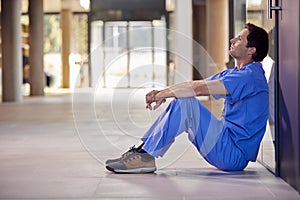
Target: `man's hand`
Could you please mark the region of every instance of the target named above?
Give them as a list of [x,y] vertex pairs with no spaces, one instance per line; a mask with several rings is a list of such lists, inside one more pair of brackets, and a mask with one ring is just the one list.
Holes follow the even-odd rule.
[[[150,110],[154,110],[158,108],[162,103],[165,103],[167,98],[186,98],[198,96],[208,96],[214,94],[223,95],[225,95],[230,94],[229,93],[223,84],[220,80],[212,80],[208,81],[204,80],[194,80],[196,81],[191,81],[177,84],[169,87],[162,90],[153,90],[147,94],[146,95],[146,108]],[[153,108],[151,104],[154,103],[155,101],[155,105]]]
[[[162,92],[157,90],[153,90],[147,94],[146,95],[146,109],[153,110],[157,109],[161,104],[166,102],[166,101],[165,97],[162,97],[161,93]],[[154,102],[156,103],[154,107],[153,108],[151,104]]]

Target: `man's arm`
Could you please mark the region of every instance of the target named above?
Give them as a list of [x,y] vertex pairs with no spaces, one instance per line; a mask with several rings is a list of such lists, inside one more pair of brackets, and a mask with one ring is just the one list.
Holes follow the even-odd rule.
[[[165,102],[167,98],[172,98],[170,97],[179,98],[183,98],[199,96],[207,96],[215,94],[223,95],[228,94],[228,92],[222,82],[218,80],[212,80],[208,81],[202,80],[198,80],[196,81],[185,82],[183,83],[177,84],[162,90],[158,91],[159,90],[154,90],[150,92],[146,95],[146,108],[151,109],[149,110],[155,109]],[[151,105],[154,101],[156,104],[153,109]]]

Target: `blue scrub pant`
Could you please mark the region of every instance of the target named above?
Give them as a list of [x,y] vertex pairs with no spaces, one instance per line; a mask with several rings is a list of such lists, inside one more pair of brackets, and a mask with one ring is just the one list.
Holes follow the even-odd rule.
[[155,157],[163,156],[171,145],[175,140],[175,137],[184,132],[188,133],[188,138],[208,163],[222,170],[229,171],[235,171],[242,170],[246,167],[248,163],[240,149],[236,147],[229,135],[230,133],[228,129],[223,125],[223,121],[218,119],[205,107],[195,98],[179,98],[173,100],[145,134],[142,140],[144,142],[143,149],[150,154]]

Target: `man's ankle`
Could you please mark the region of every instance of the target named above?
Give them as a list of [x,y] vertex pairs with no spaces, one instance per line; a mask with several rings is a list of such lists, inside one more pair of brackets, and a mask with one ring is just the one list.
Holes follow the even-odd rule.
[[144,145],[144,141],[143,143],[139,145],[136,149],[137,151],[141,150]]
[[143,153],[148,153],[146,151],[141,148],[136,150],[138,151],[136,152]]

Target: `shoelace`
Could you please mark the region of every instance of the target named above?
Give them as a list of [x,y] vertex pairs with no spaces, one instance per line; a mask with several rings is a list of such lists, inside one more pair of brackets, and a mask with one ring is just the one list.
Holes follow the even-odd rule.
[[121,157],[122,159],[127,156],[137,151],[136,150],[135,145],[134,144],[131,148],[130,146],[130,149],[128,151],[121,155]]

